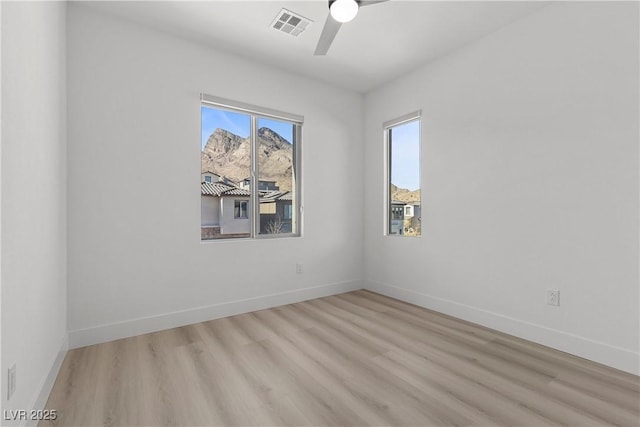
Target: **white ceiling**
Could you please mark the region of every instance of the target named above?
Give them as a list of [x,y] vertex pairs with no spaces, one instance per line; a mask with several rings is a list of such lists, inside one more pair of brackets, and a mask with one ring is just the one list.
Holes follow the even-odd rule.
[[[328,12],[328,2],[323,0],[273,1],[269,0],[257,1],[238,0],[234,1],[128,1],[83,2],[86,6],[142,24],[268,64],[358,91],[365,92],[383,83],[394,79],[432,60],[496,30],[548,4],[540,1],[493,1],[454,1],[394,0],[361,8],[356,18],[351,22],[343,25],[326,56],[313,56],[314,51]],[[309,28],[297,38],[273,29],[269,26],[282,8],[288,9],[313,21]]]

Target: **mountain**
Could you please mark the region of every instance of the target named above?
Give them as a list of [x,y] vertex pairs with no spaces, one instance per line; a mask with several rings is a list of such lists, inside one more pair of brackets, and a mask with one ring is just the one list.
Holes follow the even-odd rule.
[[[218,128],[210,136],[201,154],[201,172],[208,171],[216,173],[238,183],[249,176],[251,156],[249,138],[243,138],[228,131]],[[259,129],[257,133],[260,180],[275,181],[282,191],[290,191],[292,187],[293,146],[273,130],[264,127]]]
[[397,187],[393,184],[390,185],[391,197],[392,201],[398,201],[406,203],[416,202],[420,202],[420,190],[415,190],[411,191],[407,189]]

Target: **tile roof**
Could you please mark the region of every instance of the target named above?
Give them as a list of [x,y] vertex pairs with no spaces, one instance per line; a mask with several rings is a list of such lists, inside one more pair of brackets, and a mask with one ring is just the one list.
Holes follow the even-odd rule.
[[[201,194],[211,196],[235,196],[250,197],[250,191],[222,182],[203,182],[201,184]],[[288,201],[292,201],[293,194],[289,191],[260,191],[260,202],[272,202],[277,200]]]
[[230,187],[231,189],[225,192],[223,195],[242,196],[246,196],[246,197],[250,196],[250,191],[243,189],[235,187]]
[[203,195],[216,196],[220,197],[225,195],[234,196],[250,196],[250,192],[246,190],[242,189],[220,182],[215,182],[211,183],[207,182],[201,182],[201,194]]
[[291,201],[293,196],[291,192],[287,191],[284,192],[280,191],[269,191],[261,195],[260,202],[270,202],[278,200]]
[[407,205],[420,206],[422,202],[418,201],[404,201],[392,200],[391,203],[393,205]]
[[292,201],[293,197],[293,194],[290,192],[283,192],[282,195],[278,197],[278,200],[291,201]]

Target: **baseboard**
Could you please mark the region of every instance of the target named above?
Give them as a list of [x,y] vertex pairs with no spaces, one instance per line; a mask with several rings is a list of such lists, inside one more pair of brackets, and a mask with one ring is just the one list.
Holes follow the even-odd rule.
[[362,282],[357,280],[306,288],[217,304],[148,317],[140,318],[83,329],[69,331],[69,348],[77,348],[91,345],[182,326],[254,311],[337,294],[362,289]]
[[[33,404],[32,409],[36,411],[44,409],[61,367],[68,350],[68,335],[65,333],[61,346],[55,359]],[[37,420],[28,420],[22,425],[27,426],[36,426],[38,422]]]
[[364,288],[400,300],[424,307],[496,330],[550,347],[630,373],[640,376],[640,355],[636,352],[579,336],[471,306],[383,283],[366,279]]

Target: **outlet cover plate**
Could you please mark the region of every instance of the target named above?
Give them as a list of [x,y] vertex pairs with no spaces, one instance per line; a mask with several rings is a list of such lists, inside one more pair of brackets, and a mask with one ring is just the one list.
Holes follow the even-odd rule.
[[560,300],[559,302],[560,295],[559,290],[547,290],[547,304],[550,305],[555,306],[559,306]]

